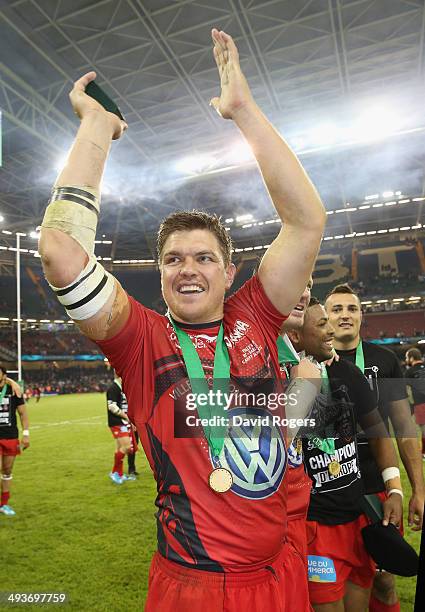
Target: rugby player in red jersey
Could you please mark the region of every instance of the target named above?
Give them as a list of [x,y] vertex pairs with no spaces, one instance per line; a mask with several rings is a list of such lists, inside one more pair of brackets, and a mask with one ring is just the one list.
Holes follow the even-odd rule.
[[[21,445],[24,449],[29,447],[29,422],[25,404],[20,387],[16,382],[8,378],[6,369],[0,366],[0,452],[1,486],[0,512],[5,515],[12,516],[16,514],[9,504],[13,465],[16,457],[21,451]],[[22,441],[19,440],[19,433],[17,423],[17,414],[18,412],[22,427]]]
[[[288,527],[287,538],[302,557],[305,563],[304,584],[300,580],[294,584],[288,586],[288,590],[293,589],[293,599],[304,589],[308,594],[307,551],[307,540],[306,521],[312,483],[306,472],[303,460],[302,439],[292,434],[288,428],[288,467],[284,479],[288,494],[287,505],[287,513]],[[298,303],[283,324],[281,335],[278,339],[278,356],[283,379],[288,381],[296,377],[307,379],[311,382],[317,378],[321,379],[320,370],[309,359],[299,356],[292,344],[287,334],[290,330],[301,330],[304,322],[304,316],[310,300],[313,281],[311,277]],[[303,398],[306,402],[305,411],[306,417],[316,394],[307,391],[307,396]],[[286,411],[286,416],[290,417],[289,406]]]
[[[174,431],[180,424],[179,398],[187,394],[188,378],[191,390],[208,387],[205,377],[213,375],[214,389],[221,379],[227,385],[267,393],[280,385],[276,341],[283,321],[299,299],[314,266],[326,218],[322,202],[297,159],[256,105],[239,64],[238,52],[231,36],[214,28],[212,35],[222,94],[210,102],[223,118],[233,120],[252,149],[266,186],[283,226],[265,254],[257,274],[225,302],[224,297],[235,276],[229,235],[217,217],[199,211],[175,213],[162,222],[158,237],[158,254],[163,296],[169,308],[169,317],[162,316],[132,299],[94,257],[94,239],[99,207],[99,185],[112,139],[120,138],[127,125],[85,94],[85,86],[96,77],[90,72],[77,81],[71,93],[72,107],[82,122],[65,167],[58,178],[43,221],[39,249],[47,279],[64,307],[86,335],[97,342],[122,379],[131,419],[136,426],[157,483],[157,516],[158,550],[151,565],[146,611],[197,612],[283,610],[295,604],[299,610],[308,609],[308,601],[285,601],[285,582],[290,575],[295,583],[305,567],[291,545],[285,543],[286,521],[286,490],[282,483],[287,459],[283,431],[277,426],[236,427],[211,433],[210,420],[200,424],[197,437],[178,437]],[[201,392],[194,395],[198,414],[202,413]],[[245,412],[265,414],[266,409],[244,408]],[[223,411],[218,399],[213,407]]]

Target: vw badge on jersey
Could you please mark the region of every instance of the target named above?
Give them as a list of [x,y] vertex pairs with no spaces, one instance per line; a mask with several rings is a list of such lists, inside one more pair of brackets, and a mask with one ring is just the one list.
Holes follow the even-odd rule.
[[[229,427],[224,442],[224,446],[219,458],[219,466],[230,471],[233,477],[233,483],[230,490],[242,497],[253,499],[262,499],[273,495],[278,489],[286,469],[287,459],[286,447],[280,429],[272,424],[272,413],[264,409],[248,408],[238,408],[229,411],[228,415],[231,421],[235,415],[251,420],[252,424],[233,425]],[[268,417],[268,425],[258,424],[256,422],[264,417]]]

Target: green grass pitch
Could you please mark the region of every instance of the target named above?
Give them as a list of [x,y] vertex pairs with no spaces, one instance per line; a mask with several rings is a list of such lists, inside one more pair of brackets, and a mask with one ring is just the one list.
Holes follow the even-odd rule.
[[[156,487],[143,452],[137,453],[136,464],[140,475],[137,481],[118,486],[113,484],[107,476],[111,469],[115,444],[106,424],[106,402],[103,394],[81,394],[41,399],[37,405],[33,399],[28,404],[31,427],[31,446],[15,461],[13,486],[10,504],[17,513],[15,517],[0,516],[0,547],[2,562],[0,591],[31,592],[67,592],[70,604],[65,608],[81,612],[142,610],[146,594],[149,563],[156,546],[155,499]],[[416,579],[397,579],[402,612],[413,610]],[[418,550],[421,536],[406,529],[407,540]],[[40,606],[28,606],[23,609],[36,611]],[[405,491],[409,491],[407,481],[403,474]]]

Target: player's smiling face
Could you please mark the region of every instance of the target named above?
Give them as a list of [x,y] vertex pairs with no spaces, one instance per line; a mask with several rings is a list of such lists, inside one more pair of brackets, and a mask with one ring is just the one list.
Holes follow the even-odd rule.
[[307,309],[301,334],[302,346],[307,355],[311,355],[320,362],[331,358],[333,354],[333,346],[334,330],[329,320],[327,313],[322,305],[318,304]]
[[329,318],[335,330],[335,340],[343,342],[347,342],[355,339],[359,336],[362,316],[359,300],[356,295],[350,294],[332,294],[327,299],[325,305]]
[[235,273],[235,267],[232,263],[226,267],[218,241],[214,234],[207,230],[201,229],[186,231],[177,231],[171,234],[167,239],[164,246],[160,264],[162,291],[164,299],[173,317],[178,321],[189,323],[208,323],[222,318],[225,291],[231,287]]

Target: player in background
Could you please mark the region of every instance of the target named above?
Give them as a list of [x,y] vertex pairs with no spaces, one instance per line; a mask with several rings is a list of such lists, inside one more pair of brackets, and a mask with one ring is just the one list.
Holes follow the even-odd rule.
[[[306,473],[303,462],[302,443],[301,439],[288,430],[288,434],[291,438],[288,442],[288,468],[285,475],[285,480],[288,491],[287,519],[290,524],[288,531],[288,536],[292,541],[294,546],[306,560],[307,548],[305,524],[310,495],[311,481]],[[320,378],[320,371],[309,359],[303,358],[298,354],[292,344],[287,332],[294,330],[302,329],[305,314],[311,297],[312,279],[310,279],[299,301],[282,326],[281,334],[277,341],[279,361],[283,378],[289,382],[291,377],[299,377],[307,379]],[[315,394],[310,396],[311,404],[314,399]],[[288,416],[288,406],[286,416]]]
[[410,392],[411,402],[416,423],[421,431],[421,450],[423,459],[425,459],[425,364],[422,357],[421,351],[417,348],[410,348],[405,355],[405,361],[407,368],[405,375]]
[[[6,515],[12,516],[16,514],[9,504],[11,482],[13,477],[12,473],[15,457],[21,453],[21,446],[24,450],[29,447],[29,423],[27,411],[20,388],[17,384],[12,381],[8,383],[7,371],[4,367],[0,366],[0,449],[1,471],[1,487],[0,512]],[[17,424],[17,413],[19,414],[22,430],[22,438],[20,442],[19,438],[19,432]]]
[[[368,379],[378,401],[378,407],[385,424],[391,421],[395,434],[400,456],[407,473],[411,487],[411,496],[409,501],[408,524],[416,531],[422,528],[424,508],[425,490],[421,456],[407,398],[406,387],[399,362],[395,354],[388,349],[362,340],[360,331],[362,320],[361,302],[358,296],[349,285],[337,285],[328,295],[325,301],[325,306],[330,322],[335,330],[334,345],[340,357],[348,360],[357,365]],[[376,575],[369,607],[370,612],[400,612],[400,606],[396,592],[394,576],[386,571]],[[359,440],[360,465],[367,494],[377,493],[382,500],[385,495],[385,488],[378,468],[371,454],[367,440]]]
[[[313,484],[307,518],[308,559],[310,599],[316,612],[358,612],[366,609],[375,572],[375,564],[364,548],[361,531],[369,522],[361,502],[364,493],[358,459],[357,436],[357,423],[373,435],[369,440],[375,459],[384,475],[389,496],[383,505],[383,524],[398,524],[402,517],[401,484],[399,478],[387,478],[388,470],[394,470],[397,463],[395,448],[385,429],[377,408],[375,399],[365,378],[353,364],[342,359],[332,361],[330,365],[322,364],[323,392],[314,405],[310,415],[316,423],[312,430],[301,428],[305,464]],[[313,297],[306,312],[302,328],[288,332],[296,351],[303,351],[319,362],[328,362],[333,356],[333,330],[324,307]]]
[[[312,483],[310,478],[306,472],[303,460],[302,441],[295,431],[288,428],[288,467],[285,474],[284,483],[288,492],[287,509],[288,530],[287,537],[305,562],[305,568],[304,581],[299,581],[288,586],[293,591],[289,594],[294,602],[297,598],[297,594],[304,588],[308,593],[307,552],[307,540],[306,521]],[[304,316],[310,300],[313,281],[311,277],[299,301],[282,326],[281,334],[277,341],[279,361],[282,377],[289,385],[285,393],[290,394],[290,380],[299,377],[311,381],[321,377],[320,369],[308,359],[298,355],[287,334],[288,331],[301,329],[304,322]],[[305,401],[305,416],[307,416],[319,389],[315,385],[313,389],[305,388],[303,398],[298,398],[298,405]],[[291,418],[291,408],[288,404],[286,408],[286,417]],[[299,416],[299,410],[297,405],[297,411]]]
[[[112,481],[116,484],[121,484],[127,480],[135,480],[136,476],[134,475],[135,467],[135,461],[134,456],[137,450],[137,445],[132,425],[129,420],[127,412],[128,410],[127,400],[123,391],[121,378],[116,375],[113,382],[107,390],[107,405],[108,425],[116,442],[116,450],[114,456],[114,461],[112,470],[109,475]],[[123,471],[123,460],[127,456],[129,464],[133,469],[127,477]],[[130,455],[133,458],[130,464]]]
[[[85,94],[85,87],[96,75],[90,72],[75,83],[70,100],[82,123],[66,164],[57,181],[42,226],[39,250],[47,280],[82,331],[97,342],[123,380],[131,420],[135,424],[157,483],[157,524],[158,550],[151,565],[146,612],[212,612],[225,606],[228,612],[291,609],[295,603],[305,610],[307,601],[287,602],[285,586],[291,575],[294,582],[305,569],[293,547],[285,542],[286,491],[282,484],[287,459],[282,430],[276,427],[271,438],[262,428],[253,440],[245,435],[236,443],[225,433],[215,437],[208,428],[189,438],[175,436],[174,426],[179,414],[181,391],[212,374],[214,380],[266,391],[281,386],[276,341],[283,321],[296,304],[309,279],[319,250],[326,217],[321,201],[297,159],[257,106],[242,72],[235,43],[227,33],[212,30],[214,55],[220,75],[221,95],[210,102],[223,118],[234,121],[252,149],[283,228],[264,255],[257,274],[225,302],[225,293],[231,286],[235,275],[230,237],[217,217],[200,211],[177,211],[162,222],[158,237],[158,258],[164,299],[169,309],[169,317],[158,314],[132,299],[93,256],[101,177],[112,139],[120,137],[126,125]],[[225,449],[233,445],[237,466],[227,462]],[[256,467],[267,466],[258,479]],[[260,447],[258,453],[250,453],[251,444]]]

